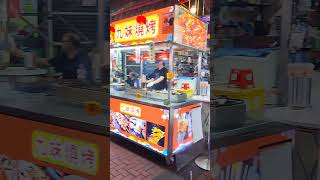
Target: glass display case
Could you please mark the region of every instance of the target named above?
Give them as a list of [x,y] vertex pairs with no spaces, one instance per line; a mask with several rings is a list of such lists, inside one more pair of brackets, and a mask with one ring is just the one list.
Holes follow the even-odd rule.
[[[171,43],[157,43],[150,45],[143,45],[131,47],[120,47],[111,49],[111,85],[115,91],[125,91],[128,95],[139,96],[145,98],[152,99],[156,101],[163,101],[164,104],[179,103],[188,101],[194,94],[199,94],[199,90],[201,78],[201,68],[202,52],[182,46]],[[152,79],[155,81],[161,77],[163,78],[162,82],[150,83]]]

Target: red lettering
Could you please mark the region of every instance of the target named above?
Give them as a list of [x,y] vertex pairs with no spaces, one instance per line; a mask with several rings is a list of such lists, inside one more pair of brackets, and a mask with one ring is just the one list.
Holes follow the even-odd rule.
[[143,36],[144,34],[144,26],[139,24],[137,24],[135,30],[135,36]]
[[122,31],[118,26],[117,31],[117,39],[122,39],[123,38]]
[[131,38],[129,37],[133,36],[133,31],[132,33],[133,29],[132,25],[126,25],[125,30],[125,34],[126,38]]
[[156,24],[157,26],[156,20],[152,19],[149,21],[148,21],[146,25],[147,29],[147,33],[150,33],[155,34],[156,32]]

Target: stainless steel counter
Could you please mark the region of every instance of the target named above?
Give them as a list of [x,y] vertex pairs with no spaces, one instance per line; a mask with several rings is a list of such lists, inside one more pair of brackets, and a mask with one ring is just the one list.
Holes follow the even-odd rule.
[[30,120],[41,122],[64,127],[82,131],[104,135],[109,135],[109,122],[107,117],[107,112],[97,116],[89,116],[84,112],[84,107],[80,106],[73,106],[64,103],[54,96],[49,96],[45,93],[26,93],[17,91],[13,91],[9,86],[7,82],[0,82],[0,87],[1,91],[0,96],[0,113],[17,117]]
[[110,97],[112,97],[128,101],[142,104],[151,106],[156,107],[167,109],[172,108],[177,108],[187,106],[193,104],[201,102],[199,101],[193,100],[191,99],[184,102],[178,103],[172,103],[168,105],[167,105],[162,101],[144,97],[138,98],[134,96],[129,94],[125,91],[117,91],[111,88],[110,89]]
[[[87,132],[105,135],[109,135],[109,112],[96,116],[88,116],[85,112],[83,106],[74,106],[64,103],[56,97],[47,95],[46,93],[25,93],[11,90],[7,82],[0,82],[0,113],[17,117],[64,127]],[[213,131],[211,133],[213,145],[218,146],[220,144],[241,142],[248,138],[253,139],[263,134],[267,134],[271,132],[278,132],[281,130],[290,129],[290,127],[281,123],[269,121],[263,117],[260,117],[253,120],[249,119],[242,127],[217,132]],[[168,105],[164,105],[162,101],[157,101],[145,98],[138,98],[129,95],[124,92],[116,91],[111,90],[111,96],[116,98],[163,108],[178,107],[190,105],[198,102],[199,101],[192,100],[182,103],[175,103]]]
[[269,121],[263,117],[261,117],[258,119],[253,119],[249,116],[244,124],[240,127],[235,128],[221,131],[217,131],[213,130],[211,132],[211,146],[213,149],[240,143],[258,138],[275,134],[280,133],[294,129],[294,127],[279,122]]
[[[269,120],[265,118],[264,114],[253,115],[248,116],[242,126],[231,129],[225,129],[221,131],[217,131],[213,129],[211,131],[211,145],[214,149],[222,146],[226,146],[239,143],[261,137],[283,132],[294,128],[283,123],[269,121]],[[163,102],[145,98],[137,98],[131,95],[127,95],[125,91],[120,91],[110,90],[110,96],[121,99],[153,106],[164,108],[185,106],[199,101],[192,100],[182,103],[175,103],[168,106],[163,104]],[[211,118],[211,124],[215,120]]]

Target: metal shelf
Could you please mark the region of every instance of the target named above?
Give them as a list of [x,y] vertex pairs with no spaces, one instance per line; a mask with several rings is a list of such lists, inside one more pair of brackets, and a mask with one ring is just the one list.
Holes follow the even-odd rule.
[[234,2],[226,2],[221,4],[221,6],[230,6],[245,7],[251,6],[254,7],[263,7],[270,6],[273,4],[265,3],[260,3],[258,4],[245,2],[243,1],[238,1]]
[[90,49],[96,47],[102,48],[102,42],[107,38],[106,34],[106,22],[108,18],[107,15],[107,0],[96,1],[95,6],[82,6],[82,0],[73,0],[72,2],[69,0],[61,0],[57,1],[51,0],[47,0],[48,10],[46,15],[48,16],[48,22],[49,48],[49,56],[53,56],[54,48],[57,46],[61,45],[61,36],[66,32],[74,32],[80,36],[81,44],[85,46]]
[[87,15],[96,16],[100,14],[96,12],[51,12],[51,15],[85,15],[83,16]]
[[39,13],[21,13],[22,16],[38,16],[42,14]]
[[140,67],[142,65],[125,65],[128,67]]
[[[82,45],[89,45],[94,43],[91,41],[84,41],[86,42],[81,42]],[[54,47],[55,46],[59,46],[62,45],[62,42],[53,42]]]

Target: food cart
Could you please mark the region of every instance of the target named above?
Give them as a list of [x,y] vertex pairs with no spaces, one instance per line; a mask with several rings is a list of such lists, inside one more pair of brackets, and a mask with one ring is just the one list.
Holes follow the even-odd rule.
[[[143,14],[142,15],[121,20],[111,23],[111,35],[110,66],[111,71],[110,104],[110,131],[118,137],[123,137],[136,143],[165,157],[167,163],[173,163],[177,168],[181,168],[188,163],[202,151],[198,150],[203,147],[203,137],[201,113],[202,104],[198,101],[193,100],[191,96],[199,94],[205,89],[201,88],[201,70],[202,54],[206,51],[207,41],[207,31],[208,25],[200,19],[181,6],[171,6],[165,8]],[[150,87],[146,87],[145,80],[147,81],[155,68],[154,62],[159,60],[163,63],[164,67],[168,70],[166,74],[167,88],[160,90],[154,90]]]

